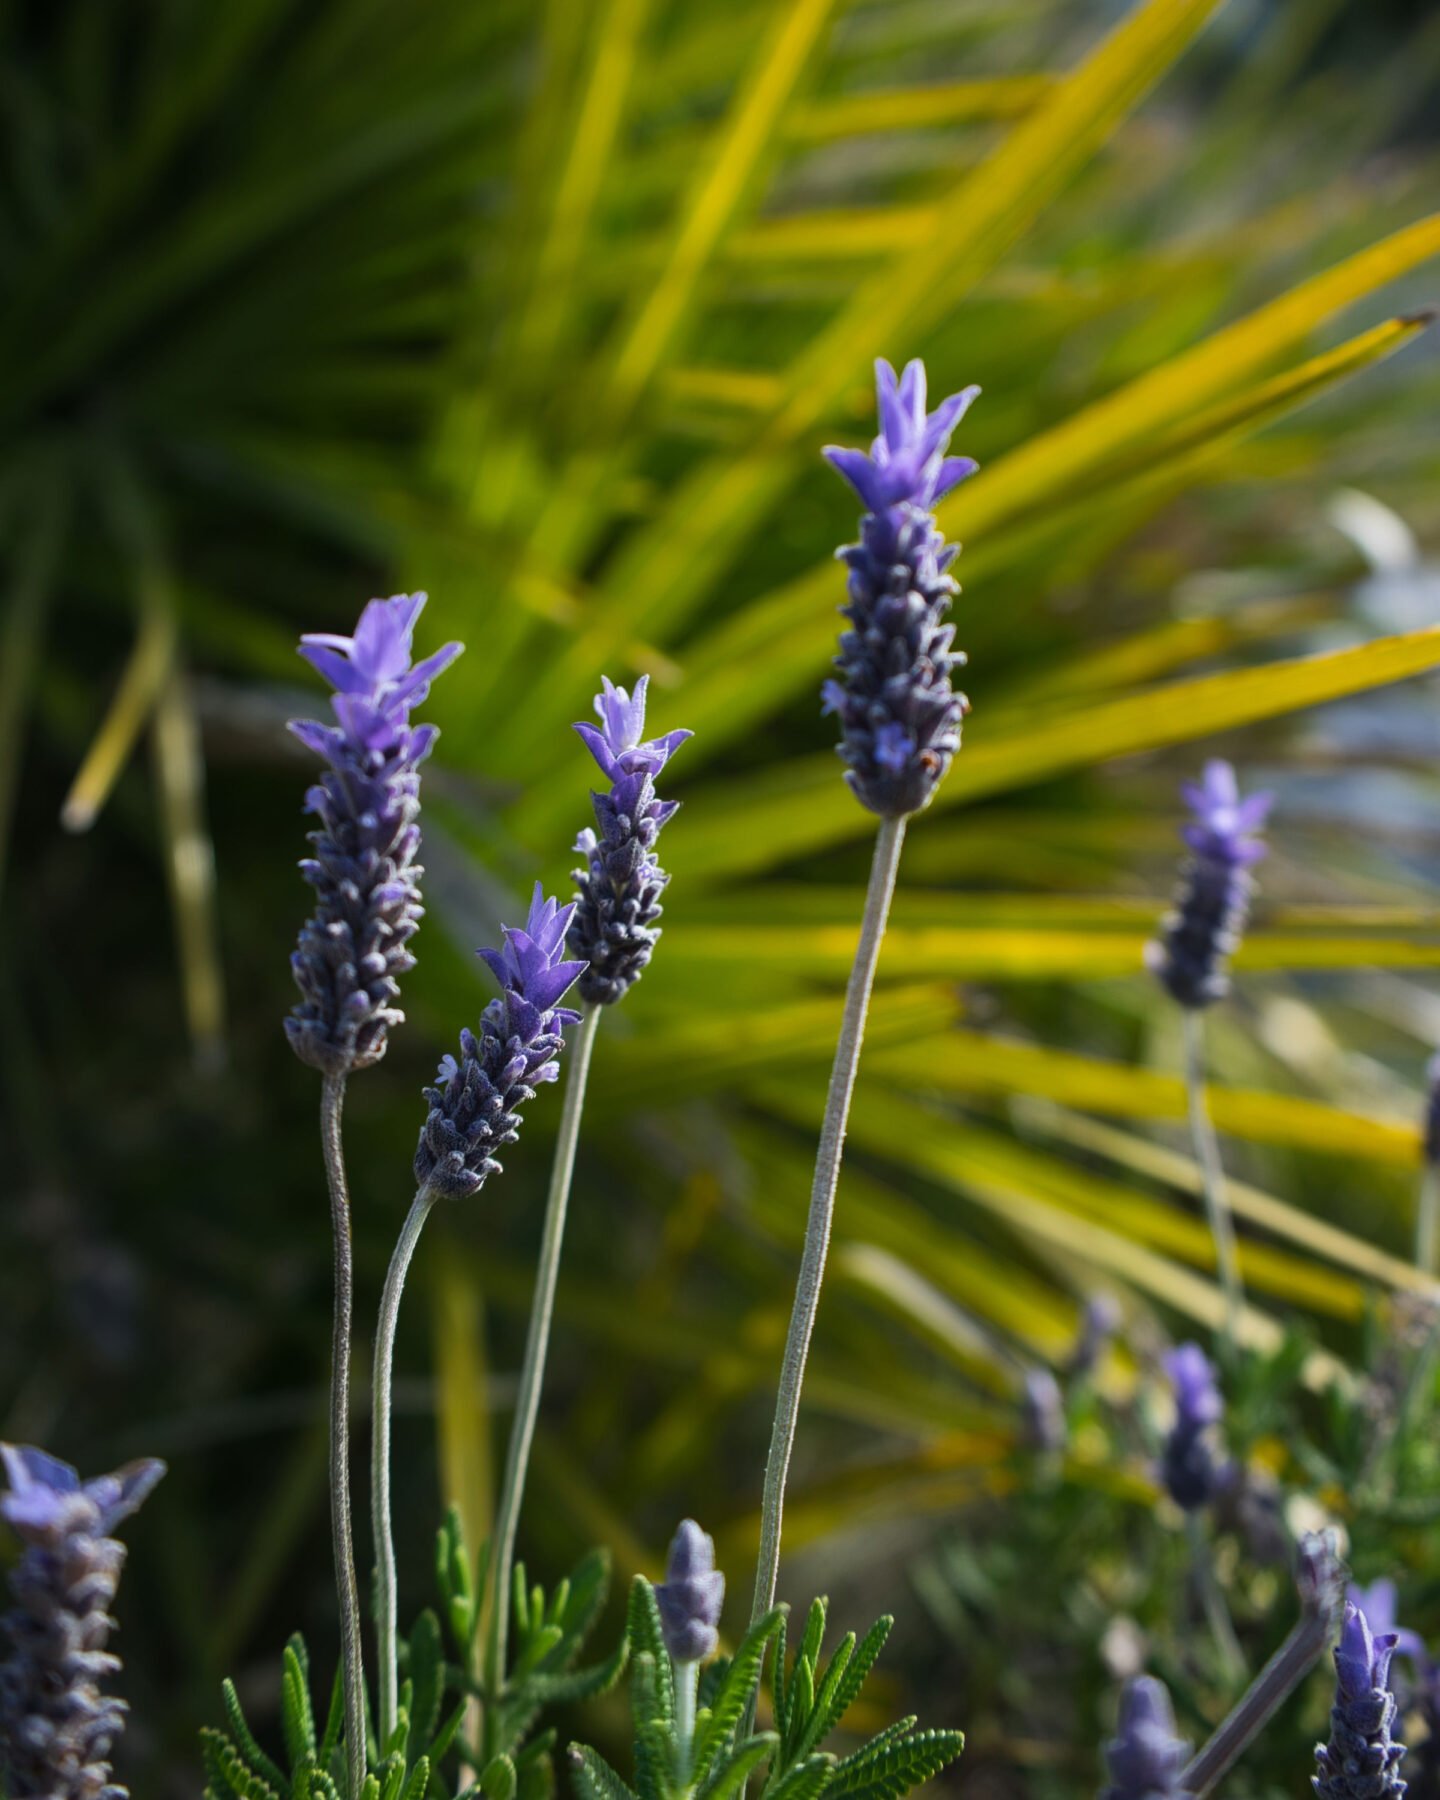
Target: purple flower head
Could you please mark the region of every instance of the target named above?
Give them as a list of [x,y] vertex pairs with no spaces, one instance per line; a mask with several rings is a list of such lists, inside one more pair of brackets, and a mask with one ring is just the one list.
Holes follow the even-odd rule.
[[972,458],[945,456],[952,432],[980,391],[975,385],[946,398],[933,412],[927,413],[927,376],[921,359],[910,360],[898,381],[891,363],[881,358],[875,365],[878,414],[881,428],[868,453],[827,446],[823,454],[850,484],[872,515],[906,503],[928,510],[979,467]]
[[437,1197],[467,1198],[501,1167],[496,1152],[518,1136],[520,1106],[533,1097],[536,1086],[558,1079],[563,1027],[579,1022],[580,1013],[557,1004],[587,965],[561,959],[574,905],[562,907],[536,883],[525,928],[503,927],[504,947],[479,952],[497,979],[502,993],[483,1010],[478,1034],[462,1029],[459,1055],[442,1058],[435,1084],[424,1090],[429,1109],[413,1161],[417,1182]]
[[1398,1800],[1407,1786],[1397,1772],[1405,1747],[1394,1739],[1397,1704],[1389,1685],[1389,1665],[1397,1644],[1394,1634],[1374,1634],[1362,1609],[1347,1603],[1339,1644],[1334,1651],[1337,1685],[1329,1742],[1316,1748],[1317,1773],[1312,1781],[1319,1800]]
[[1215,1368],[1198,1345],[1186,1342],[1167,1354],[1163,1362],[1171,1383],[1175,1405],[1175,1418],[1165,1442],[1161,1469],[1164,1484],[1177,1505],[1188,1511],[1200,1508],[1215,1498],[1226,1472],[1215,1448],[1215,1430],[1224,1415],[1224,1402],[1217,1384]]
[[410,724],[410,711],[427,697],[431,680],[461,652],[454,642],[412,666],[412,634],[426,597],[416,593],[368,603],[351,638],[322,633],[303,636],[299,650],[334,687],[335,726],[302,720],[289,724],[295,736],[329,765],[306,795],[305,807],[320,820],[310,837],[315,853],[299,866],[315,892],[315,911],[302,929],[291,967],[302,997],[285,1024],[292,1046],[303,1061],[327,1074],[342,1074],[374,1064],[385,1052],[390,1027],[401,1021],[398,978],[415,964],[409,946],[422,914],[420,899],[419,767],[434,746],[435,727]]
[[1054,1454],[1064,1450],[1068,1437],[1068,1428],[1062,1391],[1053,1373],[1047,1368],[1036,1366],[1026,1369],[1023,1380],[1022,1411],[1022,1439],[1028,1448],[1037,1452]]
[[698,1663],[713,1654],[718,1644],[718,1628],[725,1592],[725,1575],[715,1569],[713,1539],[693,1520],[682,1521],[670,1546],[665,1582],[657,1585],[654,1591],[667,1648],[674,1663]]
[[849,568],[845,614],[851,626],[842,632],[835,662],[841,678],[824,682],[821,711],[838,716],[847,781],[864,806],[883,816],[904,817],[926,806],[960,746],[960,724],[968,702],[952,688],[952,672],[966,660],[952,648],[954,628],[944,620],[958,586],[948,572],[959,547],[946,544],[929,509],[977,466],[970,458],[945,456],[950,434],[979,390],[970,387],[927,413],[925,370],[919,360],[911,362],[898,382],[889,363],[876,363],[880,432],[868,453],[828,447],[824,454],[866,504],[859,542],[837,553]]
[[119,1659],[105,1649],[113,1623],[109,1616],[126,1552],[111,1534],[115,1526],[139,1507],[164,1473],[164,1464],[151,1460],[132,1463],[114,1473],[83,1482],[74,1468],[33,1447],[0,1446],[9,1491],[0,1496],[0,1514],[20,1541],[21,1556],[8,1575],[12,1605],[0,1623],[7,1652],[0,1666],[0,1790],[19,1800],[123,1800],[125,1790],[112,1784],[109,1756],[124,1724],[125,1704],[104,1691],[104,1683],[120,1669]]
[[1398,1596],[1395,1582],[1388,1578],[1380,1578],[1365,1588],[1353,1583],[1349,1584],[1346,1594],[1347,1602],[1362,1614],[1375,1638],[1390,1637],[1394,1638],[1394,1654],[1411,1659],[1422,1670],[1428,1669],[1429,1659],[1424,1642],[1418,1633],[1401,1626],[1398,1621]]
[[1425,1160],[1432,1168],[1440,1168],[1440,1052],[1431,1058],[1427,1068],[1427,1101],[1423,1132],[1423,1152]]
[[1184,783],[1181,791],[1195,818],[1180,832],[1191,853],[1183,868],[1173,907],[1163,920],[1160,937],[1146,947],[1146,965],[1183,1007],[1202,1008],[1225,996],[1230,987],[1225,962],[1237,946],[1247,918],[1254,881],[1248,870],[1266,854],[1266,844],[1257,836],[1274,800],[1270,793],[1257,793],[1241,801],[1233,768],[1224,760],[1207,762],[1202,784]]
[[578,991],[588,1005],[610,1005],[623,998],[648,965],[659,937],[660,897],[670,878],[658,863],[655,846],[661,829],[678,809],[678,802],[659,800],[653,780],[692,732],[680,728],[654,740],[643,740],[648,675],[639,677],[632,697],[605,677],[594,705],[603,728],[581,723],[574,725],[612,785],[608,793],[591,792],[597,830],[582,829],[574,847],[586,861],[573,873],[578,895],[569,934],[569,951],[585,964]]
[[1190,1758],[1190,1744],[1178,1738],[1173,1708],[1165,1685],[1154,1677],[1142,1676],[1127,1683],[1121,1694],[1116,1737],[1104,1747],[1109,1779],[1101,1800],[1181,1800],[1180,1777]]

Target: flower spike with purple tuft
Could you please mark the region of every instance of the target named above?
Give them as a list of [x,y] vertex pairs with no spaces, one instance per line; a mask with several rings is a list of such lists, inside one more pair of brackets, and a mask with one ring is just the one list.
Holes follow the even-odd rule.
[[1127,1683],[1121,1695],[1116,1737],[1104,1747],[1110,1783],[1102,1790],[1101,1800],[1181,1800],[1180,1777],[1189,1759],[1191,1745],[1177,1737],[1174,1710],[1166,1686],[1155,1677],[1141,1676]]
[[666,1646],[675,1664],[698,1663],[713,1654],[718,1646],[718,1629],[725,1593],[725,1576],[715,1568],[714,1541],[694,1520],[686,1519],[679,1525],[668,1552],[666,1580],[654,1589]]
[[656,859],[655,844],[660,830],[678,809],[679,802],[658,799],[653,779],[692,732],[681,728],[649,741],[643,740],[648,676],[641,675],[631,695],[605,677],[594,705],[602,727],[579,721],[575,726],[611,785],[609,794],[591,793],[598,831],[584,828],[573,847],[586,858],[586,866],[573,872],[578,896],[568,937],[571,953],[587,964],[579,982],[580,997],[590,1005],[611,1005],[624,997],[648,964],[659,936],[660,897],[670,878]]
[[424,1089],[430,1108],[415,1154],[414,1171],[422,1192],[434,1197],[464,1198],[476,1192],[500,1166],[495,1152],[517,1138],[520,1105],[533,1097],[535,1086],[558,1079],[563,1026],[579,1022],[580,1013],[557,1004],[587,966],[582,961],[562,961],[565,939],[575,908],[546,897],[538,880],[525,928],[504,927],[504,947],[479,951],[503,990],[483,1011],[478,1034],[462,1030],[460,1057],[444,1056],[435,1085]]
[[286,1021],[287,1035],[301,1060],[331,1076],[375,1064],[384,1055],[390,1026],[400,1022],[398,978],[415,964],[408,946],[421,916],[419,881],[419,767],[434,746],[436,727],[410,724],[410,711],[427,697],[430,683],[462,650],[453,642],[416,664],[411,661],[413,631],[427,596],[415,593],[367,603],[352,638],[312,633],[301,638],[300,651],[336,690],[332,702],[337,724],[293,720],[288,729],[330,766],[306,795],[305,806],[321,823],[310,836],[315,852],[299,866],[316,893],[315,912],[302,929],[291,964],[302,998]]
[[980,389],[969,387],[927,412],[925,368],[916,358],[898,380],[888,361],[875,364],[880,431],[868,453],[829,446],[823,453],[865,503],[860,542],[837,552],[848,567],[848,630],[842,633],[836,663],[841,678],[827,680],[822,690],[823,709],[839,717],[848,782],[865,807],[885,817],[906,817],[926,806],[960,746],[960,724],[968,702],[952,688],[951,673],[966,660],[951,649],[955,629],[944,620],[958,586],[948,572],[959,546],[946,544],[930,509],[979,466],[971,458],[946,456],[949,437]]
[[1197,1010],[1225,997],[1230,988],[1224,962],[1237,945],[1245,924],[1254,883],[1249,869],[1268,853],[1258,835],[1274,800],[1269,792],[1259,792],[1241,801],[1232,765],[1218,758],[1206,764],[1202,785],[1184,783],[1180,792],[1196,817],[1180,833],[1191,853],[1183,868],[1174,906],[1163,922],[1161,937],[1147,946],[1146,964],[1181,1006]]
[[1397,1704],[1389,1683],[1389,1666],[1397,1643],[1395,1633],[1374,1634],[1362,1609],[1347,1603],[1339,1645],[1334,1650],[1337,1684],[1328,1744],[1316,1747],[1317,1772],[1312,1781],[1319,1800],[1398,1800],[1407,1787],[1397,1770],[1405,1747],[1394,1739]]
[[74,1468],[36,1448],[0,1445],[10,1490],[0,1497],[0,1513],[24,1546],[8,1577],[13,1605],[0,1624],[9,1651],[0,1666],[0,1790],[16,1800],[122,1800],[126,1790],[112,1783],[109,1755],[124,1726],[125,1703],[104,1692],[102,1684],[120,1668],[120,1660],[105,1648],[113,1623],[109,1615],[126,1553],[112,1534],[119,1522],[137,1510],[165,1472],[165,1464],[149,1459],[83,1483]]

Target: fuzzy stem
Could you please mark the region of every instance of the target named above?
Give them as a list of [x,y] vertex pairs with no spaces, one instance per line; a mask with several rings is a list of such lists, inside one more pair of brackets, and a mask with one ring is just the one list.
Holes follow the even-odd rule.
[[1205,1207],[1214,1245],[1225,1305],[1221,1344],[1226,1361],[1233,1365],[1238,1350],[1243,1294],[1238,1265],[1235,1235],[1226,1194],[1224,1173],[1217,1139],[1206,1101],[1203,1020],[1198,1008],[1184,1008],[1186,1082],[1190,1127],[1201,1176]]
[[379,1661],[378,1682],[378,1736],[382,1755],[398,1720],[398,1660],[397,1637],[398,1581],[393,1532],[391,1473],[391,1432],[394,1347],[401,1299],[410,1264],[434,1199],[424,1187],[415,1196],[401,1230],[385,1279],[377,1325],[372,1388],[372,1531],[378,1578],[377,1636]]
[[768,1613],[774,1602],[779,1566],[784,1495],[798,1419],[802,1384],[823,1280],[848,1114],[857,1072],[867,1008],[896,878],[905,830],[904,818],[882,818],[876,840],[859,941],[849,980],[818,1147],[803,1252],[782,1365],[774,1421],[765,1472],[759,1558],[752,1610],[752,1624]]
[[511,1574],[519,1517],[543,1382],[568,1205],[592,1050],[603,1008],[598,1006],[586,1010],[569,1055],[564,1099],[550,1180],[528,1331],[491,1550],[492,1599],[485,1685],[493,1705],[504,1689],[508,1648]]
[[1436,1274],[1437,1250],[1440,1250],[1440,1169],[1427,1161],[1421,1176],[1416,1224],[1415,1263],[1422,1273],[1432,1276]]
[[353,1250],[349,1199],[343,1158],[342,1125],[345,1075],[324,1076],[321,1101],[321,1137],[331,1205],[334,1260],[334,1276],[329,1473],[333,1548],[341,1638],[346,1752],[351,1800],[358,1800],[367,1772],[364,1681],[358,1585],[355,1568],[351,1514],[349,1455],[350,1372],[353,1303]]
[[698,1661],[683,1663],[672,1663],[676,1702],[677,1778],[681,1791],[689,1786],[700,1666]]

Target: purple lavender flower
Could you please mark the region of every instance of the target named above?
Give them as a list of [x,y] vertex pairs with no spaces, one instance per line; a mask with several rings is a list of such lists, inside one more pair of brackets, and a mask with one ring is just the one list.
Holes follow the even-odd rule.
[[1188,1341],[1167,1354],[1163,1363],[1172,1384],[1176,1413],[1163,1449],[1161,1472],[1166,1488],[1177,1504],[1188,1512],[1204,1506],[1216,1496],[1226,1471],[1218,1456],[1215,1441],[1215,1429],[1223,1417],[1224,1405],[1213,1365],[1198,1345]]
[[1181,1800],[1180,1777],[1190,1757],[1191,1745],[1177,1738],[1173,1708],[1165,1685],[1154,1677],[1142,1676],[1127,1683],[1121,1694],[1116,1737],[1104,1747],[1110,1783],[1102,1790],[1101,1800]]
[[930,509],[978,466],[971,458],[945,455],[952,432],[980,389],[971,386],[926,413],[926,370],[918,359],[909,363],[899,381],[888,361],[875,364],[881,433],[866,452],[829,447],[823,453],[865,503],[860,542],[837,552],[849,569],[848,602],[842,609],[852,626],[842,633],[836,663],[841,678],[827,680],[822,690],[823,710],[838,715],[848,782],[865,807],[883,816],[906,816],[926,806],[960,746],[960,723],[969,703],[952,689],[951,672],[966,659],[951,649],[955,628],[943,621],[958,586],[947,572],[959,549],[945,543]]
[[1425,1162],[1433,1168],[1440,1168],[1440,1051],[1428,1063],[1427,1072],[1428,1093],[1423,1132],[1423,1154]]
[[1397,1705],[1389,1684],[1389,1665],[1397,1644],[1394,1634],[1374,1635],[1363,1611],[1347,1603],[1340,1641],[1334,1653],[1337,1676],[1336,1700],[1331,1712],[1331,1732],[1328,1744],[1316,1748],[1317,1770],[1312,1782],[1320,1800],[1399,1800],[1407,1785],[1397,1772],[1405,1747],[1394,1739]]
[[1029,1449],[1042,1453],[1054,1454],[1064,1450],[1068,1439],[1068,1429],[1062,1392],[1054,1374],[1047,1368],[1037,1366],[1026,1369],[1024,1376],[1021,1411],[1022,1419],[1022,1440]]
[[1346,1600],[1363,1614],[1371,1631],[1377,1638],[1388,1636],[1395,1639],[1394,1654],[1410,1659],[1422,1670],[1428,1669],[1429,1659],[1424,1642],[1418,1633],[1398,1625],[1398,1597],[1396,1583],[1390,1578],[1380,1578],[1364,1588],[1354,1583],[1348,1584]]
[[436,1197],[466,1198],[501,1168],[495,1152],[517,1138],[520,1105],[532,1098],[537,1085],[558,1079],[563,1026],[579,1022],[580,1013],[557,1004],[586,967],[581,961],[561,961],[565,938],[575,908],[545,897],[537,880],[525,928],[504,927],[504,948],[479,951],[501,986],[501,994],[483,1009],[478,1035],[462,1029],[460,1055],[443,1057],[435,1085],[423,1090],[430,1109],[420,1136],[413,1167],[418,1183]]
[[332,703],[337,725],[292,720],[289,730],[331,765],[306,795],[305,808],[321,821],[310,837],[316,853],[300,863],[303,875],[316,891],[315,913],[303,926],[291,966],[302,997],[285,1024],[292,1046],[302,1061],[332,1076],[369,1066],[383,1057],[390,1026],[400,1022],[398,977],[415,964],[408,946],[421,916],[418,862],[419,766],[434,747],[436,727],[410,725],[409,712],[426,698],[431,680],[462,651],[454,642],[412,667],[412,635],[427,596],[415,593],[367,603],[352,639],[323,633],[302,636],[300,651],[336,690]]
[[632,696],[605,677],[594,705],[603,727],[582,722],[574,725],[612,786],[609,794],[591,793],[598,830],[582,829],[574,848],[586,858],[586,866],[573,872],[578,892],[568,949],[586,965],[578,987],[586,1004],[609,1005],[622,999],[647,966],[659,937],[660,897],[670,878],[657,862],[654,848],[659,832],[680,804],[657,798],[652,780],[692,732],[681,728],[650,741],[643,740],[648,676],[639,677]]
[[0,1445],[10,1491],[0,1497],[0,1514],[19,1538],[23,1553],[8,1578],[13,1604],[0,1623],[8,1654],[0,1665],[0,1790],[16,1800],[123,1800],[126,1790],[111,1783],[110,1753],[124,1726],[125,1703],[104,1692],[102,1684],[122,1666],[105,1647],[114,1622],[108,1615],[125,1557],[124,1548],[111,1534],[118,1523],[138,1508],[165,1472],[164,1463],[144,1460],[83,1484],[75,1469],[35,1448]]
[[1183,783],[1181,792],[1196,818],[1180,832],[1191,853],[1183,867],[1174,907],[1162,923],[1162,936],[1147,946],[1146,963],[1174,998],[1186,1008],[1203,1008],[1224,997],[1230,988],[1224,962],[1237,945],[1245,924],[1254,883],[1248,870],[1266,854],[1266,846],[1257,836],[1274,800],[1267,791],[1240,800],[1234,770],[1228,762],[1213,759],[1206,766],[1202,785]]
[[725,1576],[714,1568],[714,1540],[689,1518],[680,1524],[669,1550],[666,1581],[654,1587],[666,1647],[674,1663],[698,1663],[713,1654],[718,1644],[718,1628],[725,1592]]

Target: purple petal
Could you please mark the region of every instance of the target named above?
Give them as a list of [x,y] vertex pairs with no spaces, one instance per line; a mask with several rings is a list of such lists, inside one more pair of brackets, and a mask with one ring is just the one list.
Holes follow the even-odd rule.
[[967,456],[945,458],[941,463],[932,488],[932,500],[937,501],[942,499],[963,481],[978,471],[979,465],[975,459]]
[[909,430],[907,435],[912,435],[922,428],[926,419],[927,377],[922,359],[914,358],[906,364],[900,383],[900,397],[907,419]]
[[300,639],[299,651],[336,690],[343,693],[357,693],[365,691],[371,685],[363,672],[335,650],[317,644],[311,636]]
[[868,509],[873,512],[882,511],[887,502],[880,484],[880,473],[867,455],[861,451],[830,446],[821,453],[852,487]]
[[15,1446],[0,1443],[0,1453],[12,1491],[19,1494],[37,1486],[62,1495],[80,1491],[81,1484],[78,1472],[74,1467],[33,1446]]
[[604,774],[613,782],[619,772],[614,754],[605,735],[601,730],[587,722],[575,722],[573,727],[582,738]]
[[[877,409],[883,441],[893,450],[904,444],[910,432],[910,411],[909,398],[897,385],[895,370],[886,359],[877,359],[875,366]],[[905,382],[910,382],[910,367],[905,372]]]

